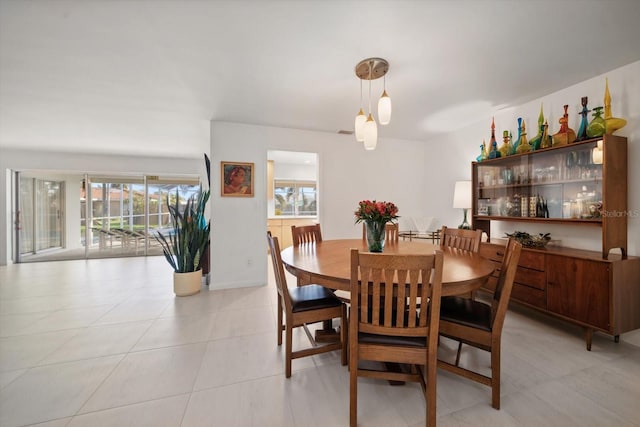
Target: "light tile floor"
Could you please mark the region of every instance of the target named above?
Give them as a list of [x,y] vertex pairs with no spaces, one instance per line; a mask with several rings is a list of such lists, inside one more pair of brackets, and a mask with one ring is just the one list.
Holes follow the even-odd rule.
[[[73,426],[225,426],[344,426],[348,424],[348,375],[336,352],[293,361],[293,378],[284,379],[283,350],[276,345],[276,302],[271,271],[268,286],[228,290],[206,290],[192,297],[174,298],[169,267],[161,257],[37,263],[0,267],[0,427],[35,425],[52,427]],[[502,409],[498,411],[490,407],[490,389],[444,372],[438,374],[438,425],[442,426],[640,426],[640,330],[623,335],[617,345],[609,336],[595,334],[592,352],[586,352],[581,329],[515,306],[508,314],[503,332]],[[359,421],[361,426],[424,426],[424,402],[417,384],[391,388],[386,382],[359,379]],[[462,362],[488,372],[488,354],[464,346]],[[453,357],[456,344],[442,338],[440,357]],[[297,332],[293,343],[307,345],[305,335]]]

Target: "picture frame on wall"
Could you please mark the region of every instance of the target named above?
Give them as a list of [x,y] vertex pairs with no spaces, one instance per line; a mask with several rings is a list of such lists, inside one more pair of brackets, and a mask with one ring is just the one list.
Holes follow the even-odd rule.
[[221,161],[221,197],[254,197],[254,163]]

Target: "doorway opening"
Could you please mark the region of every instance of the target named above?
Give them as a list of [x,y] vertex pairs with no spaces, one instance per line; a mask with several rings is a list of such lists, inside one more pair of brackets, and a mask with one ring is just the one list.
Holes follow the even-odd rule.
[[320,205],[319,170],[318,153],[271,150],[267,152],[267,203],[268,209],[267,216],[268,230],[277,237],[282,248],[292,245],[291,225],[299,226],[320,223]]

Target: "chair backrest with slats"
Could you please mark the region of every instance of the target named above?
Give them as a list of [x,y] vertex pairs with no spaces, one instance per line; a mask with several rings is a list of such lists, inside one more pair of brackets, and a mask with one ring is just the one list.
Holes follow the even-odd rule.
[[495,291],[494,291],[492,303],[492,331],[500,333],[506,314],[515,276],[522,248],[521,244],[513,239],[509,239],[503,259]]
[[482,234],[481,230],[454,229],[443,226],[440,233],[440,243],[441,247],[451,247],[474,252],[478,252],[479,250]]
[[290,309],[291,303],[284,269],[282,261],[279,243],[277,237],[272,236],[269,230],[267,234],[268,245],[270,250],[270,255],[272,260],[273,268],[277,289],[279,296],[282,300],[283,305],[286,309]]
[[[433,255],[400,255],[369,253],[361,253],[356,249],[351,249],[351,293],[352,315],[359,313],[358,332],[392,336],[402,336],[429,337],[429,345],[435,346],[437,339],[442,281],[443,254],[437,249]],[[424,301],[429,301],[428,308]],[[428,333],[435,330],[434,334]]]
[[385,238],[386,242],[396,242],[398,241],[399,233],[399,227],[397,223],[387,223],[385,226]]
[[322,242],[322,237],[320,224],[313,224],[315,225],[301,226],[291,226],[293,242],[294,247],[304,243]]

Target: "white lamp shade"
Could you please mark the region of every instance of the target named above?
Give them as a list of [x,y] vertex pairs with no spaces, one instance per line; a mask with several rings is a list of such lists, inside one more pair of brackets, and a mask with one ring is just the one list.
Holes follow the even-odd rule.
[[392,108],[391,100],[385,90],[382,95],[378,102],[378,118],[381,125],[386,125],[390,123]]
[[472,196],[471,181],[459,181],[455,183],[454,193],[453,208],[468,209],[472,207]]
[[371,114],[370,113],[364,126],[364,148],[367,150],[374,150],[377,144],[377,127],[376,123]]
[[592,163],[595,164],[602,164],[603,162],[603,151],[597,148],[594,148],[592,151]]
[[364,126],[366,121],[366,117],[362,109],[361,107],[355,119],[355,128],[354,126],[356,140],[359,142],[364,142]]

